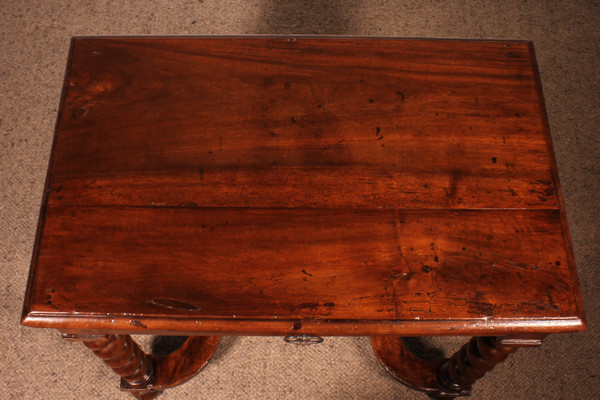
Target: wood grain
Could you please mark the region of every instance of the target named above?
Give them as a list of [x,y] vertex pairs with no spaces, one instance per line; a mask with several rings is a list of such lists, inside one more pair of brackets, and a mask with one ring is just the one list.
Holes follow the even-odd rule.
[[585,329],[582,304],[535,61],[530,43],[518,41],[461,41],[343,38],[220,38],[76,38],[72,44],[23,315],[23,324],[79,331],[212,334],[410,335],[572,331]]
[[48,267],[37,272],[33,301],[37,312],[68,312],[79,316],[92,313],[131,314],[142,316],[181,315],[197,318],[259,319],[391,320],[420,320],[502,318],[567,318],[576,314],[576,303],[570,294],[577,283],[571,275],[567,260],[557,211],[536,210],[520,211],[362,211],[358,210],[183,208],[111,207],[49,207],[46,217],[46,234],[39,253],[39,263]]
[[172,39],[80,39],[74,43],[65,104],[60,118],[53,164],[51,204],[189,205],[238,207],[485,208],[555,208],[557,204],[538,93],[528,42],[484,42],[335,39],[210,39],[198,40]]

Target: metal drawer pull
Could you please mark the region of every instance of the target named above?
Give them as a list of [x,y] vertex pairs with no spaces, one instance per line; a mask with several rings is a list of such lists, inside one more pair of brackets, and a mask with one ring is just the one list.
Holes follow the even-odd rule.
[[305,334],[300,335],[296,335],[286,336],[284,339],[285,342],[303,346],[318,344],[324,342],[322,337]]

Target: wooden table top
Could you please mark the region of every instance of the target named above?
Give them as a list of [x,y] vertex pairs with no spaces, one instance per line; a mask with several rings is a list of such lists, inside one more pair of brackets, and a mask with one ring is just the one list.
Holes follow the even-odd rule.
[[171,333],[370,335],[479,334],[577,331],[585,328],[582,303],[532,43],[524,41],[479,41],[357,38],[214,37],[168,38],[76,38],[72,41],[23,315],[23,324],[74,331],[117,331]]

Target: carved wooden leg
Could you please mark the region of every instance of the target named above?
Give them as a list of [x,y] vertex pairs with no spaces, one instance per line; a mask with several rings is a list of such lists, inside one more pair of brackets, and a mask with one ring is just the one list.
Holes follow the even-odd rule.
[[97,355],[121,377],[121,389],[132,393],[137,399],[144,400],[155,399],[164,389],[178,385],[194,377],[206,364],[216,349],[220,338],[216,336],[207,336],[189,337],[180,349],[163,357],[155,357],[151,355],[146,355],[129,335],[93,335],[63,334],[64,339],[81,341]]
[[488,337],[474,337],[449,359],[442,359],[433,361],[420,359],[409,351],[402,341],[401,337],[388,337],[371,337],[375,353],[386,369],[397,379],[408,386],[423,391],[429,392],[432,397],[438,399],[449,399],[457,397],[470,395],[472,384],[501,362],[505,360],[507,356],[522,346],[537,346],[541,344],[541,338],[510,338]]
[[63,334],[63,337],[68,340],[80,340],[120,376],[121,376],[124,384],[131,390],[133,395],[138,399],[147,400],[153,399],[161,393],[161,390],[156,390],[148,389],[153,380],[154,370],[153,364],[149,357],[142,351],[129,335],[122,335],[112,334],[108,335],[88,336]]
[[501,338],[493,337],[474,337],[448,360],[443,364],[438,373],[438,382],[440,389],[436,398],[451,398],[470,393],[471,385],[478,379],[482,377],[499,363],[505,360],[507,356],[519,348],[514,345],[503,344]]

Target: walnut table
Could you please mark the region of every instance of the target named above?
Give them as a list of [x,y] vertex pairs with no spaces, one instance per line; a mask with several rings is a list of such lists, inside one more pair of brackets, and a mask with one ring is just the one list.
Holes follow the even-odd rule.
[[[319,336],[371,336],[374,351],[388,371],[401,382],[442,399],[469,394],[472,383],[521,346],[537,346],[547,334],[585,330],[581,298],[533,48],[531,42],[312,37],[245,37],[79,38],[72,40],[22,319],[27,326],[59,329],[67,339],[82,341],[122,377],[121,388],[145,400],[194,376],[212,356],[221,335],[279,335],[300,343],[319,342]],[[410,352],[401,338],[427,335],[474,336],[450,359],[424,361]],[[181,349],[162,358],[144,354],[129,334],[189,335]]]

